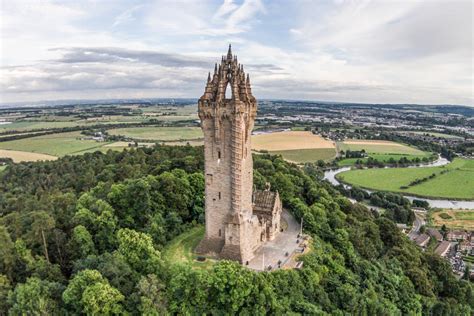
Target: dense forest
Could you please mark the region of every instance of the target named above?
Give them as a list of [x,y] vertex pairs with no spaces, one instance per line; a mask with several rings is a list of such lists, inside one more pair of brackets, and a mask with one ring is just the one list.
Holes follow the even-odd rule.
[[419,314],[440,315],[471,315],[474,307],[474,293],[470,282],[455,279],[448,262],[433,253],[421,251],[401,233],[391,219],[379,216],[360,204],[352,204],[328,183],[321,181],[317,168],[311,165],[301,168],[286,162],[279,156],[254,155],[255,185],[262,189],[267,181],[279,192],[285,207],[298,218],[304,217],[305,231],[313,237],[312,251],[304,257],[304,267],[300,270],[281,270],[273,272],[256,273],[230,261],[221,261],[208,270],[197,270],[182,264],[165,264],[160,251],[173,238],[192,227],[204,223],[204,193],[203,158],[202,147],[157,147],[131,149],[121,152],[93,153],[46,162],[13,164],[0,174],[0,314],[18,315],[97,314],[143,314],[150,315],[173,314],[232,314],[383,315]]

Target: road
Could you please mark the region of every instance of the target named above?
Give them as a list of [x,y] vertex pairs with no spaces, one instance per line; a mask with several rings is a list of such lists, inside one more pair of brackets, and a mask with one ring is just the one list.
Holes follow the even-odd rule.
[[414,211],[415,219],[412,229],[409,234],[409,238],[413,240],[419,235],[419,230],[420,230],[422,226],[426,224],[425,218],[425,214],[424,212]]
[[[278,261],[282,261],[283,266],[300,245],[295,241],[299,240],[298,235],[300,231],[300,225],[287,210],[283,210],[281,219],[287,223],[287,228],[276,236],[274,240],[266,242],[261,248],[257,250],[253,259],[249,261],[249,265],[247,267],[251,269],[261,271],[269,266],[275,269],[278,265]],[[290,256],[285,256],[287,252]]]

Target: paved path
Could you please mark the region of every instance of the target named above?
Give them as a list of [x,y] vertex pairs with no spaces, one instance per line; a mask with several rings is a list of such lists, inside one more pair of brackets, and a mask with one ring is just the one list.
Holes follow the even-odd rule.
[[[272,270],[278,267],[278,261],[281,260],[283,266],[295,250],[299,248],[299,243],[297,243],[299,231],[300,231],[300,225],[288,211],[283,210],[282,214],[282,218],[288,225],[286,230],[278,234],[275,239],[266,243],[257,251],[255,256],[249,263],[248,268],[261,271],[263,271],[263,263],[267,269],[270,264],[272,266]],[[288,252],[290,256],[284,256]]]

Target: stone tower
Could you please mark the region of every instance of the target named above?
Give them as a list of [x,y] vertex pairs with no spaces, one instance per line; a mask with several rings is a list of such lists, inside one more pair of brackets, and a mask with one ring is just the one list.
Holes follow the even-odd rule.
[[198,101],[198,111],[204,136],[205,172],[206,185],[205,190],[205,210],[206,232],[205,237],[196,249],[198,253],[215,254],[222,258],[246,262],[254,256],[254,252],[267,238],[267,219],[255,215],[253,211],[253,164],[251,150],[251,135],[257,110],[257,102],[251,91],[249,76],[244,73],[243,66],[238,63],[237,56],[233,56],[230,44],[227,55],[222,57],[221,63],[215,66],[213,76],[209,73],[204,94]]

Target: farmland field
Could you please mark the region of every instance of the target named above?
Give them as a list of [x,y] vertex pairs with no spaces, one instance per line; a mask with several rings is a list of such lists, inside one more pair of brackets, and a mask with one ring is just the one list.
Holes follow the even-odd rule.
[[285,132],[278,132],[265,134],[261,134],[252,136],[252,148],[255,150],[266,150],[273,154],[280,154],[287,160],[298,163],[310,162],[314,162],[318,160],[328,160],[334,158],[336,154],[334,143],[323,138],[308,131],[287,131]]
[[[373,140],[348,140],[343,142],[338,142],[338,149],[345,151],[349,150],[356,151],[365,150],[368,157],[371,157],[381,162],[387,162],[392,158],[396,161],[404,157],[410,160],[417,158],[423,159],[424,157],[429,158],[432,154],[428,152],[425,152],[413,147],[398,143],[389,141]],[[354,165],[358,159],[356,158],[346,158],[338,162],[338,166],[347,166]],[[361,161],[367,160],[367,158],[360,158]]]
[[[461,199],[474,200],[474,160],[462,159],[458,158],[448,165],[440,167],[422,168],[403,168],[353,170],[341,173],[337,176],[341,181],[364,188],[385,191],[401,192],[418,196],[441,198]],[[435,177],[427,180],[415,185],[409,186],[413,181],[429,177],[429,176],[435,173]]]
[[335,148],[334,143],[323,138],[308,131],[286,131],[284,132],[279,132],[255,135],[252,138],[252,145],[253,149],[257,150],[280,151],[287,150],[304,149],[327,148]]
[[432,224],[437,227],[444,225],[451,229],[461,229],[474,230],[474,210],[459,210],[446,209],[442,210],[438,210],[434,211],[431,215]]
[[131,128],[124,128],[112,129],[107,132],[112,135],[120,135],[131,138],[136,139],[152,140],[161,141],[172,141],[189,140],[202,138],[203,136],[201,129],[198,127],[135,127]]
[[21,132],[24,132],[37,129],[48,129],[61,128],[81,126],[89,126],[101,124],[104,125],[110,124],[127,123],[135,123],[144,121],[144,118],[140,117],[126,116],[106,116],[108,117],[94,118],[82,120],[66,121],[50,121],[28,120],[16,121],[9,124],[4,124],[0,125],[0,132],[13,131],[13,130]]
[[0,149],[0,157],[5,158],[11,158],[15,163],[18,162],[30,161],[49,160],[54,160],[58,157],[45,154],[30,152],[23,151],[9,150]]
[[272,154],[278,155],[282,155],[284,159],[296,163],[315,162],[318,160],[329,160],[335,157],[336,152],[334,148],[317,148],[315,149],[298,149],[294,150],[274,151],[269,152]]
[[0,125],[0,132],[13,130],[24,131],[35,129],[43,129],[56,128],[71,127],[81,125],[80,123],[68,121],[57,121],[52,122],[42,121],[28,121],[24,120],[26,121],[21,121],[13,122],[9,124]]
[[[387,163],[392,157],[395,161],[399,161],[402,158],[406,158],[410,160],[417,158],[421,159],[425,157],[428,158],[433,155],[430,153],[426,152],[422,155],[415,155],[393,154],[383,154],[369,153],[368,156],[373,158],[381,162]],[[363,162],[367,160],[369,158],[347,158],[339,161],[338,164],[340,166],[351,166],[355,164],[356,164],[357,159]]]
[[415,131],[409,131],[408,133],[418,134],[419,135],[423,135],[427,134],[430,136],[445,138],[454,138],[461,139],[463,138],[455,135],[453,135],[447,134],[435,132],[431,132]]
[[359,151],[363,149],[368,153],[381,154],[398,154],[419,155],[424,156],[426,153],[416,148],[395,142],[378,140],[347,140],[338,144],[340,150],[344,150]]
[[107,144],[90,140],[81,140],[78,138],[83,137],[79,132],[71,132],[67,133],[60,133],[34,137],[10,141],[4,142],[0,142],[0,149],[46,154],[59,157],[70,154],[81,154],[87,152],[92,152]]

